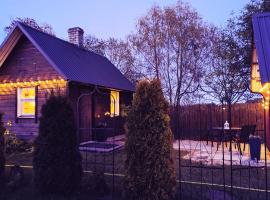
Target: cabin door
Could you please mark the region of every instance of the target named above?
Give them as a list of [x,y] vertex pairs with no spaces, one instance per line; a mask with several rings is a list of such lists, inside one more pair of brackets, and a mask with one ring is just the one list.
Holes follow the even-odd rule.
[[88,141],[92,139],[92,107],[93,109],[92,102],[92,95],[84,95],[86,96],[82,96],[79,103],[79,127],[80,133],[79,131],[80,142],[83,142]]

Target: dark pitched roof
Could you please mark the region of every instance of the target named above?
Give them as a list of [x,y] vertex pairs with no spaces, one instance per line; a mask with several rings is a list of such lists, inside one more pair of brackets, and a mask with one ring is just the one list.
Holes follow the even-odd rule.
[[262,83],[270,82],[270,13],[259,13],[252,16],[253,27],[254,37],[254,41],[256,48],[257,53],[261,79]]
[[37,30],[33,28],[22,23],[18,22],[16,27],[18,27],[23,33],[43,55],[54,68],[67,80],[96,85],[106,87],[117,89],[130,91],[134,91],[134,87],[130,81],[124,77],[124,75],[105,57],[79,47],[73,44]]

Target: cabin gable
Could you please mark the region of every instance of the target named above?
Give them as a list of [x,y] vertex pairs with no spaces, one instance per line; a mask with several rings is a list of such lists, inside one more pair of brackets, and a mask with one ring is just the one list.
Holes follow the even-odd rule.
[[54,79],[59,79],[60,75],[48,62],[33,44],[24,36],[22,36],[3,64],[0,68],[0,79],[6,82],[29,81],[43,80]]
[[[31,42],[26,36],[22,35],[7,56],[5,60],[0,67],[0,112],[4,114],[4,122],[10,132],[15,134],[22,138],[30,139],[38,133],[38,119],[41,115],[41,110],[42,106],[46,101],[46,99],[51,92],[54,91],[60,94],[66,94],[66,82],[60,74],[55,70],[41,53]],[[18,91],[22,88],[35,88],[35,117],[18,117]],[[7,126],[9,123],[10,127]]]

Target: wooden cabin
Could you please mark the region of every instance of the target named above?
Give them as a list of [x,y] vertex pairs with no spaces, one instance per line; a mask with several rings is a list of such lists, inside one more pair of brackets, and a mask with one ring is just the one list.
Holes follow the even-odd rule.
[[265,114],[265,127],[266,141],[268,149],[270,149],[270,125],[269,120],[270,120],[269,116],[270,90],[270,13],[261,13],[259,14],[255,14],[252,19],[253,27],[253,44],[252,53],[251,76],[251,90],[252,92],[261,94],[263,98],[263,103]]
[[96,127],[100,121],[106,120],[110,124],[112,120],[116,121],[113,128],[117,128],[116,134],[123,134],[123,120],[127,106],[131,104],[134,87],[108,59],[103,56],[94,53],[83,48],[83,30],[78,27],[72,28],[68,30],[69,38],[69,42],[63,40],[35,29],[17,21],[17,24],[5,39],[0,48],[0,112],[4,113],[4,122],[9,130],[20,138],[33,139],[38,133],[38,126],[41,108],[44,103],[51,92],[67,96],[73,106],[78,129],[78,133],[81,141],[91,140],[92,129]]

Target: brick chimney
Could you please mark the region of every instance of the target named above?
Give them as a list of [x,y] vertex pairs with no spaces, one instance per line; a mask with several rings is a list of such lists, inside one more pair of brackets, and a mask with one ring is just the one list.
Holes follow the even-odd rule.
[[82,29],[79,27],[72,27],[74,28],[69,28],[68,31],[69,42],[74,44],[80,47],[84,46],[83,45],[83,36],[84,32],[83,29]]

